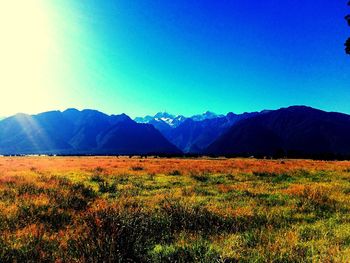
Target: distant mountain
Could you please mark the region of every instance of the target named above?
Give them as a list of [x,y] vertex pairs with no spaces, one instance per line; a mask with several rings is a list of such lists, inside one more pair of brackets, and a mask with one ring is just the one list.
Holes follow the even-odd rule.
[[171,128],[175,128],[187,119],[187,118],[181,115],[173,115],[166,112],[160,112],[153,116],[146,115],[148,116],[142,117],[138,117],[134,119],[135,122],[140,123],[146,123],[151,124],[157,129],[163,133],[164,132],[168,132]]
[[212,112],[208,111],[202,114],[194,115],[190,117],[186,117],[182,115],[173,115],[166,112],[159,112],[153,116],[148,115],[144,117],[136,117],[134,120],[139,123],[148,123],[153,124],[157,129],[159,125],[161,129],[162,129],[166,127],[175,128],[177,127],[188,119],[191,119],[195,121],[202,121],[208,119],[213,119],[221,117],[224,117],[224,115],[218,115]]
[[201,121],[211,119],[213,119],[225,117],[225,115],[218,115],[212,112],[208,111],[204,112],[203,114],[195,115],[191,117],[190,118],[195,121]]
[[75,109],[69,109],[63,112],[57,111],[47,112],[35,115],[18,114],[0,121],[0,154],[112,154],[181,154],[181,151],[172,144],[157,130],[151,124],[139,124],[130,119],[126,114],[110,116],[95,110],[87,110],[79,111]]
[[298,157],[323,158],[344,157],[350,157],[350,116],[345,114],[331,112],[327,112],[303,106],[295,106],[267,112],[238,122],[207,147],[205,151],[206,154],[221,155],[253,156]]
[[[222,125],[220,121],[220,127],[210,127],[216,125],[215,119],[222,118],[222,122],[226,123],[226,116],[222,115],[218,115],[212,112],[208,111],[201,114],[195,115],[190,117],[186,117],[182,115],[173,115],[166,112],[160,112],[153,116],[138,117],[133,120],[139,123],[146,123],[151,124],[158,130],[171,142],[177,146],[177,147],[186,152],[197,152],[208,145],[207,140],[212,143],[212,137],[216,137],[221,134]],[[200,137],[202,133],[206,133],[207,131],[209,135],[203,135],[203,139],[201,139],[197,142],[197,137]],[[206,120],[214,120],[211,126],[210,123],[206,123]],[[202,144],[201,140],[205,141]]]
[[148,123],[153,125],[157,129],[172,143],[184,152],[186,153],[197,154],[201,153],[204,149],[233,125],[238,121],[259,114],[258,112],[246,113],[239,114],[229,113],[226,115],[218,115],[209,111],[207,111],[202,114],[194,115],[190,117],[185,117],[181,115],[175,116],[168,113],[158,113],[154,116],[148,116],[139,118],[135,118],[135,121],[142,123]]
[[138,123],[148,123],[155,117],[148,115],[144,116],[146,117],[138,117],[134,118],[134,121]]
[[225,116],[221,115],[216,115],[208,112],[203,114],[209,118],[201,118],[204,116],[202,115],[197,115],[194,119],[193,117],[189,118],[177,127],[168,131],[163,133],[166,138],[180,149],[186,153],[200,153],[210,144],[238,121],[244,119],[254,116],[258,114],[257,112],[239,114],[229,113]]

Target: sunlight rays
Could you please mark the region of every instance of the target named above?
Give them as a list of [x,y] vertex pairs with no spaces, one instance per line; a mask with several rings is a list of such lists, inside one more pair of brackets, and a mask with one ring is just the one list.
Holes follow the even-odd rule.
[[14,117],[16,122],[20,129],[26,136],[34,148],[38,150],[43,149],[43,148],[48,150],[52,148],[53,144],[46,132],[44,128],[39,125],[35,119],[31,116],[23,114],[19,114]]

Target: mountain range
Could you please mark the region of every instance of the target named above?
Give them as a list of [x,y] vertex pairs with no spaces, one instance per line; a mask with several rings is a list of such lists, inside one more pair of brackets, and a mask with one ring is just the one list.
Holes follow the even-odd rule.
[[224,115],[218,115],[212,112],[208,111],[207,111],[202,114],[194,115],[190,117],[186,117],[182,115],[173,115],[169,113],[165,112],[159,112],[153,116],[148,115],[144,117],[136,117],[134,120],[139,123],[147,123],[151,124],[159,130],[163,130],[164,131],[169,130],[172,128],[176,128],[184,122],[189,119],[193,120],[194,121],[203,121],[209,119],[215,119],[220,117],[224,117]]
[[217,115],[211,112],[188,117],[161,112],[153,116],[139,117],[133,120],[125,114],[115,115],[108,115],[95,110],[84,110],[68,109],[64,111],[52,111],[35,115],[19,114],[0,120],[0,154],[5,155],[21,154],[98,155],[174,155],[179,156],[185,154],[224,156],[287,157],[306,158],[350,158],[350,115],[333,112],[328,112],[304,106],[292,106],[275,110],[237,114],[231,112],[225,115]]
[[206,147],[226,129],[234,123],[234,118],[231,117],[232,113],[227,114],[227,116],[223,115],[218,115],[212,112],[208,111],[202,114],[194,115],[190,117],[186,117],[182,115],[173,115],[166,112],[160,112],[152,116],[138,117],[134,119],[136,122],[143,123],[147,123],[151,124],[156,128],[171,142],[185,153],[197,153]]
[[0,154],[159,154],[176,155],[181,154],[180,150],[169,142],[161,133],[150,124],[141,124],[137,123],[124,114],[118,115],[107,115],[98,111],[92,110],[87,110],[79,111],[75,109],[69,109],[63,112],[57,111],[52,111],[34,115],[18,114],[0,121]]

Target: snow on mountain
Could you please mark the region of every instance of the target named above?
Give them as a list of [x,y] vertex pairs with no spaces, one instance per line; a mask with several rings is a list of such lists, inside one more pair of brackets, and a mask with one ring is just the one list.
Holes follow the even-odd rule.
[[160,112],[156,114],[153,117],[148,115],[144,117],[138,117],[134,119],[136,122],[143,123],[150,123],[154,124],[158,123],[164,127],[164,125],[167,125],[171,127],[176,127],[186,120],[187,118],[181,115],[173,115],[166,112]]
[[202,121],[206,119],[212,119],[220,117],[224,117],[224,115],[218,115],[212,112],[208,111],[207,111],[202,114],[192,116],[191,119],[195,121]]
[[152,120],[153,120],[154,117],[148,115],[144,117],[136,117],[134,120],[135,122],[140,123],[148,123]]
[[158,124],[161,125],[164,129],[164,125],[168,125],[172,128],[176,128],[177,127],[181,124],[187,119],[191,119],[195,121],[202,121],[208,119],[213,119],[221,117],[224,117],[224,115],[218,115],[212,112],[208,111],[207,111],[202,114],[195,115],[189,118],[182,115],[175,115],[165,112],[159,112],[153,116],[148,115],[144,117],[138,117],[134,119],[136,122],[141,123],[151,123],[154,125]]

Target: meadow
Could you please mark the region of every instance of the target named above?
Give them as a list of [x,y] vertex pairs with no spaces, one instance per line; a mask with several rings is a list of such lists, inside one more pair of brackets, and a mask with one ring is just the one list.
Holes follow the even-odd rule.
[[192,159],[135,158],[116,157],[0,157],[0,262],[350,262],[350,162],[298,160],[212,159],[206,158]]

